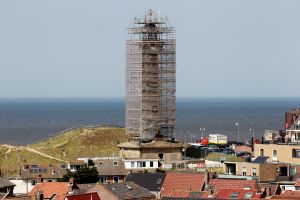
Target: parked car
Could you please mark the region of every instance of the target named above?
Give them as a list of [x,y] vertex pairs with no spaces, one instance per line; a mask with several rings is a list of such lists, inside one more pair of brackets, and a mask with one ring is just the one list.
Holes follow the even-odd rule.
[[247,154],[247,152],[243,151],[241,152],[235,152],[235,156],[240,157],[241,157]]
[[214,145],[210,145],[208,148],[208,151],[211,152],[222,152],[222,151],[218,146]]
[[234,150],[233,150],[230,148],[225,148],[223,151],[223,153],[228,154],[234,154],[235,153]]

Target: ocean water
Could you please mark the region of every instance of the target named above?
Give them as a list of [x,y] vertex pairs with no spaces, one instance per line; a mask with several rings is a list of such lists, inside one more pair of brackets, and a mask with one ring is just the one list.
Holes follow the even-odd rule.
[[[51,136],[63,130],[84,125],[109,125],[124,126],[125,114],[125,103],[124,99],[28,99],[24,100],[20,99],[8,99],[4,100],[0,100],[0,144],[24,145],[36,142]],[[247,139],[252,136],[253,132],[249,132],[250,128],[254,129],[254,133],[256,137],[261,137],[266,129],[271,129],[278,130],[284,128],[284,113],[292,108],[300,107],[300,99],[267,98],[235,99],[233,98],[221,99],[214,98],[210,99],[179,99],[177,101],[177,127],[176,138],[188,141],[201,137],[200,127],[206,129],[203,136],[207,136],[210,133],[219,133],[226,134],[231,139],[237,139],[237,127],[234,123],[239,122],[241,140]]]

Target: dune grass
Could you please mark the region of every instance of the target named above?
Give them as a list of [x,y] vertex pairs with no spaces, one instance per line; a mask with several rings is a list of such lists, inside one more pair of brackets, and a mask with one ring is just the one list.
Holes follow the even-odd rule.
[[26,146],[18,146],[11,148],[8,153],[9,148],[0,145],[0,168],[5,175],[10,176],[17,176],[21,167],[25,164],[46,164],[59,165],[60,161],[54,160],[27,150],[26,148],[31,148],[48,155],[68,161],[75,160],[79,157],[95,157],[110,156],[114,155],[118,157],[119,151],[117,144],[128,140],[125,134],[125,128],[99,127],[97,128],[80,128],[68,131],[45,140],[38,143]]
[[113,156],[112,155],[118,156],[119,152],[117,145],[118,143],[126,141],[125,130],[122,128],[98,127],[100,128],[83,128],[72,130],[67,132],[48,139],[39,143],[31,145],[29,146],[39,151],[64,160],[73,160],[79,157]]

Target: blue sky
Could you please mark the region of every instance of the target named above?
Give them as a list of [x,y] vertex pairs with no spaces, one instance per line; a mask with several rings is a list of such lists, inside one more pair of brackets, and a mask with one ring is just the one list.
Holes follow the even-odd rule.
[[300,69],[300,29],[299,25],[300,14],[299,10],[300,1],[253,0],[249,1],[237,1],[191,0],[187,1],[171,0],[131,0],[83,1],[76,0],[28,1],[2,0],[0,6],[0,98],[71,98],[75,97],[84,98],[125,97],[125,51],[126,29],[132,25],[134,16],[141,16],[151,8],[167,16],[172,25],[176,26],[177,48],[177,97],[300,97],[298,90]]

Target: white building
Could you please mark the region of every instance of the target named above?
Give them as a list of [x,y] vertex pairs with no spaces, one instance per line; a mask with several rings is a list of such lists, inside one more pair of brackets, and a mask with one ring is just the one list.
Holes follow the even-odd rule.
[[222,144],[220,145],[224,144],[227,144],[227,136],[222,134],[209,134],[209,144],[220,144],[218,145]]
[[125,165],[125,169],[133,170],[146,169],[155,169],[159,168],[159,159],[146,159],[140,158],[142,159],[128,159],[124,160]]

